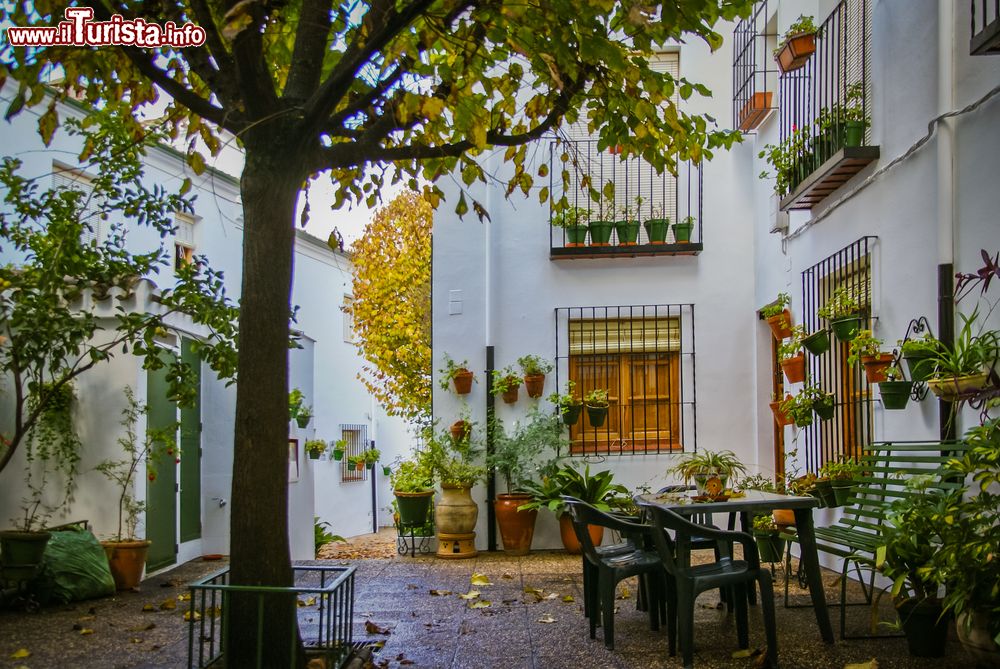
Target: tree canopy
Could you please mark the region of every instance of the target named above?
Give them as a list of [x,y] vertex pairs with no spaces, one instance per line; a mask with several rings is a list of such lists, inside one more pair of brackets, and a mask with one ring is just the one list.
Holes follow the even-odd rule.
[[352,245],[352,257],[355,268],[351,313],[360,351],[367,363],[359,377],[368,389],[387,409],[390,415],[398,415],[424,425],[429,421],[431,409],[431,327],[430,302],[432,209],[420,194],[413,191],[404,191],[376,213],[359,240]]

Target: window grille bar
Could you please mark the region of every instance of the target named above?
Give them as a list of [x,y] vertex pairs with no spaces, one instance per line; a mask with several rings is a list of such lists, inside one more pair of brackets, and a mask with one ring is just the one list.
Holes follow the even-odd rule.
[[367,425],[363,424],[339,424],[342,439],[346,440],[345,454],[341,461],[341,467],[342,481],[367,481],[369,469],[365,466],[360,472],[349,465],[349,457],[361,455],[368,448]]

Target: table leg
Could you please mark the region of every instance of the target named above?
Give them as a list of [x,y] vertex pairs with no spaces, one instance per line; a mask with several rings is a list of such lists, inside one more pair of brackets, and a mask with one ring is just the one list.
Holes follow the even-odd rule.
[[801,551],[800,559],[805,568],[809,586],[812,603],[814,608],[818,626],[824,641],[831,644],[835,641],[826,602],[812,520],[812,509],[794,509],[797,533]]

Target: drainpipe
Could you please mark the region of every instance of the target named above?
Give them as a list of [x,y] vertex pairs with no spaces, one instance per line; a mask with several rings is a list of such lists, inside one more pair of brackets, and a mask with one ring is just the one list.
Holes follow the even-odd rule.
[[[940,341],[950,347],[954,340],[954,302],[953,293],[955,225],[954,214],[954,185],[955,179],[953,119],[945,118],[938,124],[937,155],[938,316],[937,328]],[[955,14],[956,9],[953,3],[943,2],[938,4],[938,115],[954,110]],[[953,417],[954,404],[939,399],[939,432],[942,440],[955,439],[956,427]]]
[[[484,290],[486,361],[486,455],[488,459],[492,455],[494,447],[490,425],[494,410],[495,399],[492,392],[492,373],[495,366],[494,355],[493,310],[494,306],[493,291],[493,275],[492,242],[493,230],[491,222],[482,223],[484,230],[484,260],[483,267],[485,283]],[[496,520],[494,503],[496,492],[496,481],[495,472],[490,471],[487,477],[487,551],[497,551]],[[488,187],[484,194],[488,212],[492,191]]]

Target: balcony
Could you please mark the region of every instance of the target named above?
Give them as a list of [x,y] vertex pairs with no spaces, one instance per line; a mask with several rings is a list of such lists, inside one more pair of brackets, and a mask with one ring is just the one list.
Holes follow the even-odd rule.
[[550,191],[553,195],[550,207],[550,258],[554,260],[586,258],[616,258],[650,256],[698,255],[702,250],[702,176],[699,164],[679,163],[676,176],[668,173],[657,174],[654,168],[641,158],[624,157],[613,147],[600,152],[597,140],[553,142],[550,146]]
[[781,144],[787,161],[782,167],[783,192],[780,210],[810,209],[831,195],[869,164],[879,158],[879,147],[869,145],[870,107],[868,98],[870,51],[869,36],[870,28],[868,0],[842,0],[819,28],[815,36],[815,51],[802,67],[785,73],[780,79],[779,94]]
[[972,24],[970,50],[971,55],[993,55],[1000,54],[1000,0],[971,0]]
[[764,28],[768,15],[767,4],[765,0],[756,4],[751,15],[736,25],[733,37],[733,127],[744,133],[752,132],[776,109],[774,92],[777,70],[767,48],[767,35]]

